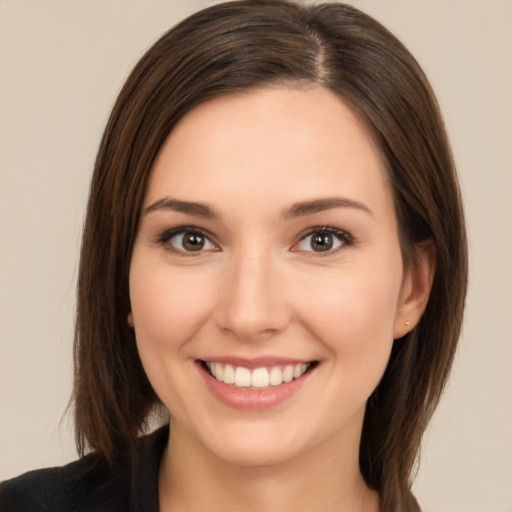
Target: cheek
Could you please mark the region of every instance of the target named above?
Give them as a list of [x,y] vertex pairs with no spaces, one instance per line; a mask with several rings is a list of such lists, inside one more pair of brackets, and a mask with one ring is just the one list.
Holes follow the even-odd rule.
[[134,265],[130,274],[130,296],[132,311],[140,340],[150,340],[152,344],[173,345],[178,344],[189,337],[200,327],[202,318],[206,315],[211,302],[209,298],[211,293],[204,289],[198,294],[198,288],[201,284],[196,282],[185,272],[171,273],[167,271],[151,270],[145,269],[141,272]]
[[202,285],[188,272],[170,272],[166,265],[151,265],[133,258],[130,274],[130,296],[132,312],[134,319],[137,348],[146,374],[156,393],[169,410],[176,411],[184,410],[185,405],[183,398],[194,393],[186,386],[193,361],[188,342],[202,326],[211,306],[213,294],[211,290],[204,290],[198,294],[198,287]]
[[322,341],[339,361],[347,367],[353,368],[374,364],[379,368],[385,367],[393,341],[394,324],[401,282],[401,266],[387,271],[348,272],[329,277],[325,283],[316,283],[316,287],[321,293],[302,295],[299,300],[304,305],[301,309],[304,322],[317,338]]

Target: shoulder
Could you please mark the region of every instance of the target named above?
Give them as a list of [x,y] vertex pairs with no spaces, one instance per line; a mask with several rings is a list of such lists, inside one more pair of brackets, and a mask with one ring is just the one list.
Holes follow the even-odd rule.
[[141,503],[148,498],[148,494],[157,499],[157,482],[159,462],[165,445],[166,437],[165,429],[161,429],[153,434],[142,439],[140,444],[141,452],[140,460],[128,462],[114,470],[100,454],[92,453],[65,466],[38,470],[29,472],[0,484],[0,512],[6,512],[117,512],[140,509],[134,503]]
[[[106,499],[110,501],[108,496],[119,496],[129,480],[122,472],[117,473],[112,470],[103,458],[96,454],[91,454],[65,466],[32,471],[2,483],[0,487],[0,511],[9,512],[25,511],[23,512],[102,510]],[[117,510],[116,507],[109,510]]]

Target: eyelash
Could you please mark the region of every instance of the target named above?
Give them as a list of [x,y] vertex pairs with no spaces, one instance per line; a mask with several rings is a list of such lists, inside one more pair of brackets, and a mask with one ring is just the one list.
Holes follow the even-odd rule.
[[166,250],[174,253],[180,256],[187,257],[192,257],[201,255],[204,251],[203,250],[193,251],[188,251],[174,247],[170,242],[175,236],[189,234],[201,237],[213,246],[217,248],[218,246],[212,240],[212,236],[203,230],[194,226],[181,226],[179,227],[170,229],[165,231],[159,235],[156,241],[159,245],[165,246]]
[[[304,242],[309,237],[314,235],[319,236],[330,236],[336,238],[340,244],[333,248],[335,249],[329,248],[325,251],[303,251],[305,252],[309,252],[313,254],[317,257],[322,257],[331,255],[336,253],[343,248],[352,246],[355,241],[351,234],[345,231],[329,226],[316,226],[307,230],[305,233],[301,234],[298,242],[293,246],[295,247]],[[300,249],[296,249],[293,251],[300,251]]]
[[[336,253],[344,247],[348,247],[354,244],[354,238],[348,232],[329,226],[315,226],[300,235],[298,242],[295,242],[292,248],[292,252],[301,252],[311,253],[318,257],[328,256]],[[204,251],[202,248],[197,251],[188,251],[174,247],[170,242],[175,236],[188,234],[201,237],[218,250],[218,245],[212,241],[212,236],[203,230],[194,226],[181,226],[179,227],[166,230],[157,237],[156,241],[159,245],[166,246],[166,250],[170,251],[180,256],[187,257],[191,257],[200,256]],[[313,235],[320,236],[329,236],[337,239],[338,245],[333,248],[329,246],[325,251],[303,250],[295,248],[306,241],[305,240]],[[333,246],[336,243],[332,242]]]

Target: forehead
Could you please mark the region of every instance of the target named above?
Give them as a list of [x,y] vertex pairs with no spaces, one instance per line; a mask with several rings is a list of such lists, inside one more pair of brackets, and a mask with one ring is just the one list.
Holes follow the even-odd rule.
[[168,137],[154,163],[147,192],[147,202],[158,199],[159,195],[186,194],[188,199],[207,201],[219,192],[226,191],[224,199],[248,192],[267,198],[277,189],[283,201],[303,200],[308,193],[312,197],[337,194],[357,195],[359,200],[373,201],[376,195],[389,192],[389,185],[380,152],[359,116],[343,101],[331,92],[321,87],[297,88],[280,86],[263,88],[244,93],[222,96],[201,104],[181,119]]

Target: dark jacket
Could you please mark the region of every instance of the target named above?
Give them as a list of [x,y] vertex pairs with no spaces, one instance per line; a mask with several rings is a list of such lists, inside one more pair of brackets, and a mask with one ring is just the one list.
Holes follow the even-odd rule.
[[[117,471],[110,468],[105,459],[95,452],[65,466],[32,471],[0,484],[0,512],[158,512],[158,476],[160,463],[168,438],[168,426],[140,439],[140,458]],[[410,495],[409,512],[420,512],[417,501]]]
[[0,484],[0,512],[151,512],[158,512],[158,476],[160,461],[168,439],[168,427],[164,427],[151,434],[140,439],[140,457],[131,463],[126,463],[122,469],[114,470],[108,465],[105,459],[96,453],[91,453],[76,461],[61,467],[37,470],[29,472]]

